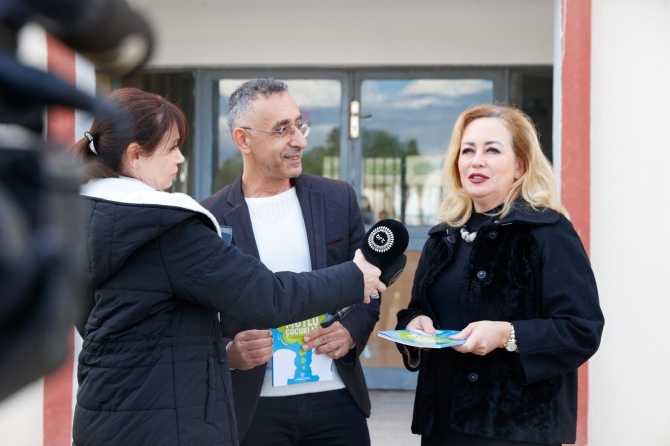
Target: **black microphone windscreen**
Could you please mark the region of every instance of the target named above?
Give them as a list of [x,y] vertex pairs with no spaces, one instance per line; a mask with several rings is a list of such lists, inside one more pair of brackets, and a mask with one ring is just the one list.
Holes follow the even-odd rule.
[[406,254],[401,254],[401,256],[396,259],[387,267],[383,269],[381,274],[379,280],[387,286],[387,287],[393,284],[400,276],[403,272],[406,265],[407,259]]
[[[386,219],[380,221],[370,228],[361,243],[361,250],[366,260],[381,270],[380,281],[387,286],[392,285],[400,276],[404,270],[407,259],[403,252],[407,249],[409,238],[408,231],[402,223],[392,219]],[[326,328],[346,315],[355,306],[351,306],[337,312],[329,314],[321,323],[322,328]]]
[[389,266],[401,256],[407,248],[409,240],[409,236],[406,227],[401,223],[392,219],[386,219],[378,222],[370,228],[361,244],[361,250],[367,261],[383,270]]

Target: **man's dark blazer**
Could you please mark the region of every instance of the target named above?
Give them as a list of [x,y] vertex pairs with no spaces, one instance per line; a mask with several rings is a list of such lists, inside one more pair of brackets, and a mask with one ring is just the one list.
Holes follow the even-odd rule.
[[[353,188],[346,182],[303,174],[293,180],[304,218],[313,270],[320,269],[339,264],[352,259],[365,234],[363,221]],[[356,346],[346,355],[335,362],[338,372],[354,400],[366,417],[370,416],[370,399],[359,358],[379,317],[379,300],[373,300],[369,305],[357,305],[340,323],[350,332]],[[247,205],[243,194],[241,177],[213,195],[202,200],[201,204],[215,216],[219,224],[232,227],[232,242],[244,253],[260,258],[254,235]],[[266,369],[266,363],[249,371],[232,371],[233,394],[240,440],[245,436],[256,408]],[[239,332],[251,329],[265,329],[269,327],[253,327],[221,315],[221,331],[228,342]]]

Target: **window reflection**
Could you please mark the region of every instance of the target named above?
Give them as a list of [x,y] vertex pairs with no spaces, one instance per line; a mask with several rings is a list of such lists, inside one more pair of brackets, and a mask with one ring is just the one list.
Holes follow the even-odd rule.
[[364,80],[361,86],[361,106],[364,111],[373,115],[371,119],[361,121],[362,175],[361,200],[360,207],[367,225],[384,218],[395,218],[408,225],[433,225],[437,223],[436,215],[442,197],[441,176],[446,150],[454,123],[460,113],[468,107],[476,104],[493,102],[493,81],[484,79],[420,79],[416,80]]

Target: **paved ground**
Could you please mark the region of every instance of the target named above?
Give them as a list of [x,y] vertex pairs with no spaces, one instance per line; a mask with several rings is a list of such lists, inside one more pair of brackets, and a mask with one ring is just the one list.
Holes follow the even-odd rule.
[[368,421],[371,437],[372,446],[420,446],[420,437],[411,433],[410,428],[414,397],[414,391],[370,390],[372,409],[371,417]]

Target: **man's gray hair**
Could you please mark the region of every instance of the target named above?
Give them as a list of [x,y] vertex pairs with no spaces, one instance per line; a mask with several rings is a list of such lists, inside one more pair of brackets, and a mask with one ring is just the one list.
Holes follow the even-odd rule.
[[261,96],[265,98],[273,94],[286,92],[288,88],[284,82],[278,81],[273,78],[260,78],[253,79],[243,84],[234,91],[230,97],[227,118],[228,125],[231,131],[238,126],[240,118],[251,109],[252,101]]

